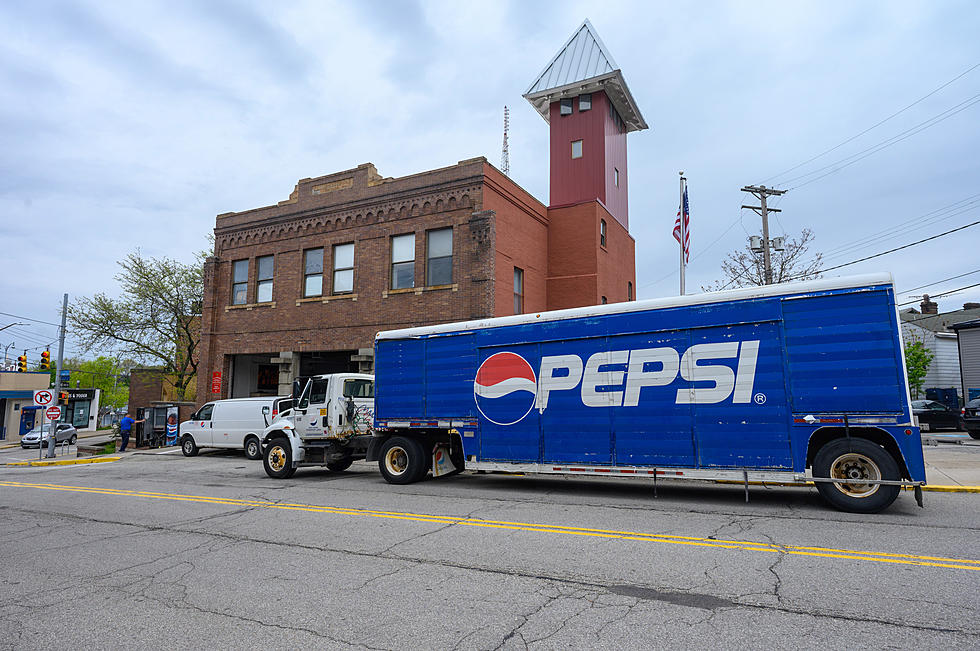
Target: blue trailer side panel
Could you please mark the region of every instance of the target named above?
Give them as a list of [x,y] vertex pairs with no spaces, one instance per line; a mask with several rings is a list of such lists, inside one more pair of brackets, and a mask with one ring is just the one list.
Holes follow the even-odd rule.
[[902,413],[902,404],[905,393],[903,369],[896,357],[896,329],[888,317],[894,313],[893,300],[889,291],[877,290],[812,297],[783,299],[783,308],[787,353],[791,382],[790,391],[794,411],[810,413]]
[[924,480],[919,433],[912,429],[891,283],[874,286],[851,286],[796,292],[784,290],[740,300],[645,308],[641,303],[599,306],[583,316],[504,318],[451,331],[451,326],[416,330],[404,338],[379,336],[376,352],[376,417],[381,427],[388,420],[469,419],[478,423],[463,439],[465,455],[476,460],[537,463],[733,469],[804,470],[809,437],[822,425],[803,424],[803,415],[866,415],[898,443],[914,480]]

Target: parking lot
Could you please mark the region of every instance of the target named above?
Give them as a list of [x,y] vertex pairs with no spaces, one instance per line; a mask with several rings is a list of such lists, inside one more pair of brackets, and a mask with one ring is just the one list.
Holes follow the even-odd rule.
[[[742,486],[661,482],[655,498],[651,483],[606,479],[570,479],[472,473],[400,487],[386,485],[373,464],[358,462],[343,474],[304,468],[288,481],[274,481],[240,453],[211,451],[194,458],[151,450],[110,463],[42,468],[0,467],[0,507],[7,560],[0,572],[7,598],[0,608],[8,647],[122,646],[133,647],[318,646],[328,648],[500,648],[719,646],[777,647],[854,646],[976,647],[980,641],[980,560],[976,547],[980,519],[979,494],[927,493],[924,510],[906,493],[885,513],[866,517],[829,510],[812,489],[753,487],[746,505]],[[943,451],[967,466],[980,464],[980,446],[947,444]],[[0,457],[30,456],[6,449]]]

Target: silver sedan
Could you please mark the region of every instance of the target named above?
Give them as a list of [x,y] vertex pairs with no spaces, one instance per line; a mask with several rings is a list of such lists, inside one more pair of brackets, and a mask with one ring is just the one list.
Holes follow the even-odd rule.
[[[73,445],[77,439],[77,431],[75,427],[67,423],[56,423],[56,444],[61,444],[66,441]],[[37,448],[42,435],[40,428],[36,427],[24,435],[21,440],[21,444],[22,448]],[[43,439],[46,447],[51,435],[52,424],[44,424]]]

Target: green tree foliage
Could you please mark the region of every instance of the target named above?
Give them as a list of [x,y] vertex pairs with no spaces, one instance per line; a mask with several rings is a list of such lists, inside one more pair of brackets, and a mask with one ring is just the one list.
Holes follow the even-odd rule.
[[[808,253],[814,237],[811,230],[803,229],[799,237],[786,241],[783,251],[771,251],[770,262],[773,283],[808,280],[820,277],[820,271],[823,266],[822,253],[817,253],[810,257]],[[721,268],[724,279],[717,281],[712,286],[703,286],[702,291],[716,291],[724,289],[752,286],[760,286],[765,284],[764,253],[752,251],[747,244],[744,249],[739,249],[730,253],[722,262]]]
[[909,388],[913,398],[918,398],[923,386],[925,378],[934,356],[932,352],[928,350],[920,338],[911,332],[905,339],[905,359]]
[[[70,372],[69,388],[89,388],[101,390],[100,406],[104,408],[118,408],[126,405],[128,398],[129,382],[128,371],[135,363],[120,360],[114,357],[100,356],[93,360],[84,360],[76,358],[65,358],[64,363],[64,369]],[[51,386],[54,386],[55,370],[52,365],[51,374]]]
[[176,395],[181,400],[195,397],[186,395],[197,373],[197,349],[200,338],[200,309],[203,297],[203,253],[195,263],[185,264],[173,259],[143,257],[138,250],[118,263],[121,270],[115,277],[120,285],[120,295],[114,298],[101,293],[91,297],[80,297],[69,305],[68,316],[71,330],[86,350],[112,351],[121,356],[164,368],[172,379]]

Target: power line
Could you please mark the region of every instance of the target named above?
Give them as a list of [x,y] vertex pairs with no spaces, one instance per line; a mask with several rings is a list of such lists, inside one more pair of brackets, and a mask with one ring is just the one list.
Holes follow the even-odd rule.
[[980,93],[963,102],[911,128],[863,150],[835,162],[783,182],[787,184],[827,170],[825,173],[791,187],[787,190],[798,189],[839,171],[884,149],[907,139],[963,111],[980,102]]
[[901,292],[901,294],[910,294],[911,292],[930,287],[934,285],[971,275],[976,273],[980,273],[980,269],[969,272],[948,278],[947,278]]
[[946,82],[929,93],[921,97],[910,104],[857,134],[801,163],[785,170],[765,180],[767,182],[789,172],[797,169],[849,143],[920,103],[974,70],[980,66],[979,62],[958,75]]
[[[931,298],[939,298],[951,295],[970,288],[980,287],[980,282],[972,285],[967,286],[941,293],[929,296]],[[900,303],[896,305],[901,306],[911,304],[918,302],[918,298],[913,300]],[[936,316],[935,314],[930,316]]]
[[[980,224],[980,220],[978,220],[957,228],[895,248],[886,251],[845,263],[827,268],[819,270],[819,273],[824,273],[878,257],[901,250],[957,232],[976,225]],[[798,279],[804,276],[797,276],[786,280],[790,281]]]
[[881,239],[887,239],[894,234],[903,235],[907,233],[910,225],[919,224],[911,229],[914,230],[931,225],[937,222],[957,216],[974,208],[976,204],[980,204],[980,194],[976,194],[894,225],[890,227],[840,246],[824,251],[824,256],[834,256],[843,251],[855,248],[862,248],[873,241]]
[[23,316],[16,315],[4,312],[0,312],[0,315],[21,319],[25,319],[31,321],[48,325],[51,325],[60,328],[60,323],[54,323]]

